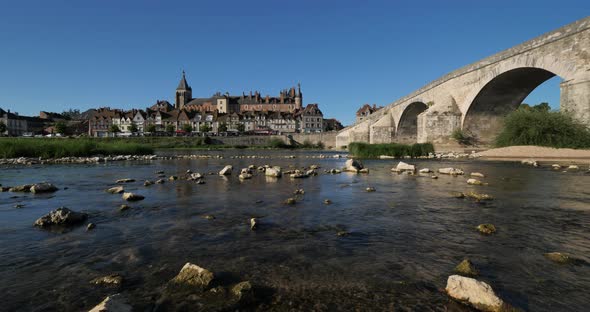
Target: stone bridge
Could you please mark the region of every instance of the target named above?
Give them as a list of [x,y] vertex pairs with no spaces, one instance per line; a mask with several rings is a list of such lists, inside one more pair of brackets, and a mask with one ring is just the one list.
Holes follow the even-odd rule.
[[340,131],[335,141],[338,147],[354,142],[385,143],[412,143],[419,142],[448,143],[454,129],[462,129],[473,133],[482,144],[490,143],[501,127],[503,117],[514,109],[538,86],[556,75],[562,79],[560,86],[560,104],[561,110],[573,112],[574,116],[590,126],[590,16],[583,19],[457,70],[392,103],[361,121]]

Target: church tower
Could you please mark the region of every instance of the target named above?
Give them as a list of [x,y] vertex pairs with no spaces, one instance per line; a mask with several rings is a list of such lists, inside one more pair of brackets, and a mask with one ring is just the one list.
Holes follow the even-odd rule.
[[185,73],[183,69],[182,76],[182,77],[176,90],[175,104],[175,108],[178,109],[182,109],[192,98],[192,89],[188,84],[185,77]]
[[297,92],[295,96],[295,108],[298,109],[302,109],[302,99],[301,86],[299,82],[298,84],[298,88]]

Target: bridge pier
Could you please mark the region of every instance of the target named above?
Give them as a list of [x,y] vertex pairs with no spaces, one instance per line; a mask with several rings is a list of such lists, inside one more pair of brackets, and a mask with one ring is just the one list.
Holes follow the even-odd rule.
[[573,116],[585,124],[590,127],[590,80],[579,81],[573,80],[565,81],[560,84],[560,102],[561,110],[564,111],[571,112]]

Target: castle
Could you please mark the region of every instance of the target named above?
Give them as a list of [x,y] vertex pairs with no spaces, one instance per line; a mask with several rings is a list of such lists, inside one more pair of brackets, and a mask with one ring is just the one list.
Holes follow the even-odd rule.
[[221,114],[227,114],[236,113],[241,114],[247,112],[271,112],[294,113],[302,109],[302,95],[300,83],[296,91],[295,87],[280,91],[278,97],[263,96],[257,91],[248,95],[243,93],[241,96],[217,93],[211,97],[207,98],[192,98],[192,89],[186,79],[184,70],[176,91],[175,98],[175,108],[179,110],[207,112],[212,112],[216,111]]

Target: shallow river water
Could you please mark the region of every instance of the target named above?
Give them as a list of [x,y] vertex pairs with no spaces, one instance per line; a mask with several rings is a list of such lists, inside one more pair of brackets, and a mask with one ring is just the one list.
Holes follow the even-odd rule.
[[[447,278],[462,259],[469,258],[481,272],[478,278],[490,284],[501,298],[517,308],[527,311],[587,311],[590,299],[590,176],[582,171],[564,173],[547,167],[535,168],[511,162],[412,160],[419,168],[459,167],[467,173],[477,171],[485,174],[489,186],[467,186],[465,177],[440,176],[437,180],[427,177],[400,175],[389,172],[398,160],[368,160],[363,162],[371,174],[324,174],[323,169],[342,168],[346,159],[308,159],[317,152],[292,152],[233,150],[209,153],[226,155],[225,159],[163,160],[144,162],[120,162],[92,165],[58,165],[0,168],[0,184],[5,186],[50,181],[62,189],[52,195],[0,192],[0,298],[2,311],[87,311],[108,295],[118,292],[124,294],[137,311],[150,310],[161,286],[175,276],[187,261],[239,280],[249,280],[260,290],[254,310],[333,311],[470,311],[467,307],[451,300],[443,293]],[[46,231],[32,226],[37,218],[61,206],[88,213],[96,228],[87,232],[85,224],[64,233]],[[257,173],[251,180],[239,181],[238,170],[251,164],[301,167],[318,164],[320,176],[297,180],[287,177],[273,180]],[[144,187],[143,180],[156,180],[156,171],[162,170],[168,175],[183,176],[187,169],[201,173],[218,172],[226,163],[235,166],[231,177],[207,176],[203,185],[181,179]],[[131,209],[122,212],[117,208],[124,203],[120,196],[104,193],[119,178],[134,178],[137,182],[124,185],[127,190],[144,195],[146,200],[130,204]],[[90,279],[117,272],[126,278],[123,287],[116,289],[90,285]],[[453,198],[450,192],[470,190],[491,194],[495,200],[485,203]],[[542,254],[554,251],[567,252],[583,260],[579,263],[562,265],[549,261]],[[493,223],[499,231],[489,236],[480,235],[474,228],[481,223]],[[306,192],[293,207],[282,203],[301,187]],[[270,159],[229,159],[230,154],[276,156]],[[250,217],[259,217],[260,227],[256,232],[249,229]],[[278,157],[294,154],[294,160]],[[213,215],[216,219],[208,220],[203,215]],[[325,206],[324,199],[330,199],[333,203]],[[370,185],[376,192],[365,192]],[[344,230],[350,235],[338,236]]]

